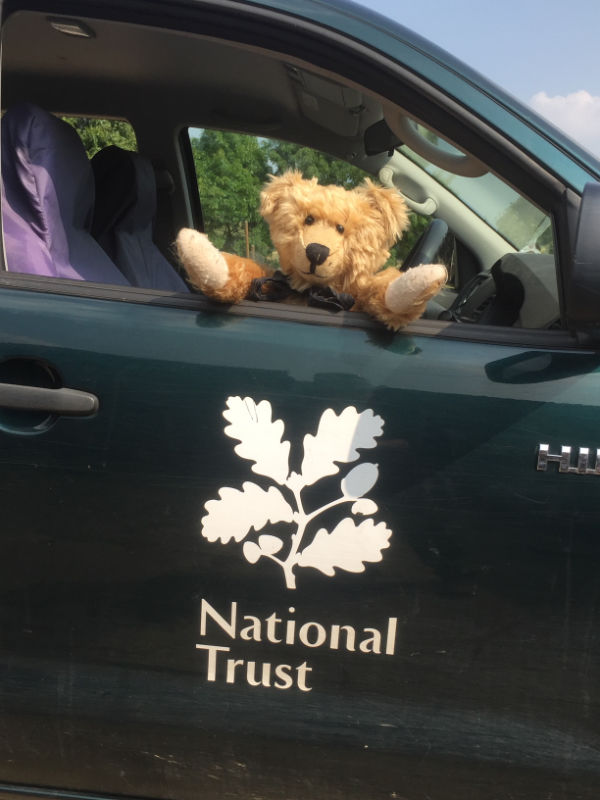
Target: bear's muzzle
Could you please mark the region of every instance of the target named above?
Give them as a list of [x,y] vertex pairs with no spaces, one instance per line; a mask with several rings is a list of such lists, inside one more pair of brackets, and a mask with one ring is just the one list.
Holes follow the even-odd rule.
[[305,252],[310,264],[310,274],[315,274],[316,268],[324,263],[330,254],[330,250],[327,246],[317,243],[311,243],[306,246]]

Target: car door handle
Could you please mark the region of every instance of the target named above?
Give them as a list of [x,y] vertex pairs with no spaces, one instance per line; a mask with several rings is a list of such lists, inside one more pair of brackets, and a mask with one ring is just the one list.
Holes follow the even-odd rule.
[[0,408],[16,409],[31,411],[40,411],[62,416],[82,417],[94,415],[100,406],[97,396],[87,392],[66,388],[47,388],[16,384],[0,383]]

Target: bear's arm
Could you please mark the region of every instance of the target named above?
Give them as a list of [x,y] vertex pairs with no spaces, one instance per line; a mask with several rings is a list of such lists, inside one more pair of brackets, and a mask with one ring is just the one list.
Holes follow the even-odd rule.
[[230,304],[239,302],[247,296],[253,279],[270,273],[251,259],[241,257],[217,250],[206,235],[192,229],[184,229],[179,232],[176,243],[178,257],[187,274],[192,286],[214,300]]
[[355,309],[369,313],[390,328],[396,330],[419,318],[423,313],[427,303],[441,288],[447,280],[447,271],[443,265],[422,265],[400,273],[396,268],[390,267],[364,280],[358,285],[354,287]]

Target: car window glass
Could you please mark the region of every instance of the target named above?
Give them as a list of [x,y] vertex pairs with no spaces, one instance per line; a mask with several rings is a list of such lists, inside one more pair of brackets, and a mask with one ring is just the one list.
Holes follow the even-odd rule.
[[[539,248],[539,239],[543,240],[544,252],[552,252],[551,219],[545,212],[537,207],[491,172],[470,177],[452,173],[429,161],[406,145],[399,147],[401,152],[420,166],[437,181],[456,196],[518,250],[534,250]],[[443,152],[455,156],[461,155],[459,150],[422,125],[415,125],[416,129],[422,137]]]
[[[403,193],[411,211],[409,229],[392,248],[388,265],[406,266],[414,255],[414,247],[433,219],[448,225],[451,244],[443,256],[438,249],[424,263],[443,262],[449,271],[449,282],[425,317],[438,320],[445,311],[460,321],[539,328],[553,327],[559,320],[553,221],[547,210],[538,206],[492,170],[470,178],[435,164],[413,147],[383,138],[380,149],[367,147],[367,133],[388,121],[386,103],[407,116],[412,113],[338,75],[319,73],[310,64],[290,64],[285,55],[231,45],[216,39],[199,40],[184,32],[97,20],[92,27],[98,36],[87,39],[57,31],[43,14],[28,11],[10,16],[3,30],[3,90],[8,112],[23,104],[35,105],[64,128],[56,132],[69,159],[52,158],[52,167],[63,164],[53,178],[62,196],[51,212],[42,214],[51,225],[42,241],[32,236],[44,227],[20,214],[9,202],[14,175],[4,174],[6,196],[3,214],[6,259],[9,272],[182,292],[187,290],[179,276],[173,246],[179,231],[192,225],[194,202],[188,190],[197,188],[205,229],[216,248],[253,259],[275,269],[279,260],[259,211],[261,188],[269,177],[293,168],[323,184],[338,184],[350,190],[367,177],[387,185],[381,174],[391,165],[391,184]],[[126,261],[137,260],[131,271],[116,262],[123,254],[114,242],[114,228],[101,234],[88,221],[99,209],[97,182],[83,175],[90,159],[115,145],[122,151],[138,151],[136,131],[119,114],[137,121],[140,145],[135,173],[145,175],[151,192],[112,187],[121,211],[128,211],[131,198],[156,196],[144,211],[144,248],[128,251]],[[151,86],[169,52],[181,51],[190,63],[208,60],[229,65],[218,81],[223,81],[223,100],[212,105],[191,99],[187,86],[191,71],[181,72],[171,58],[167,78],[173,92],[156,82],[155,102],[144,106],[125,81],[126,65],[110,62],[110,43],[118,37],[136,36],[136,55],[147,67],[140,85]],[[85,225],[65,223],[65,236],[71,243],[57,254],[47,251],[60,239],[51,228],[66,207],[84,211]],[[183,155],[176,145],[182,118],[204,126],[187,129],[196,174],[186,175]],[[474,278],[492,288],[473,309],[469,301],[462,317],[454,313],[455,303],[461,305]],[[138,251],[146,254],[148,264],[170,279],[155,283],[137,273]],[[457,153],[443,138],[443,118],[440,114],[441,136],[419,125],[422,137],[452,156]],[[504,293],[511,312],[484,316],[489,301]],[[208,98],[217,82],[210,74],[198,71],[200,100]],[[281,140],[222,130],[228,118],[234,130],[276,130]],[[87,115],[57,117],[47,113],[85,107]],[[39,46],[32,53],[25,48],[34,31]],[[95,57],[87,63],[82,54],[91,41]],[[65,255],[79,257],[78,264],[56,262]],[[39,152],[50,153],[47,137]],[[96,81],[102,85],[102,92],[91,91]],[[72,182],[78,176],[85,178],[78,188]],[[98,97],[98,116],[94,116],[94,97]],[[35,170],[45,170],[49,164],[34,164]],[[290,143],[297,136],[303,145]]]

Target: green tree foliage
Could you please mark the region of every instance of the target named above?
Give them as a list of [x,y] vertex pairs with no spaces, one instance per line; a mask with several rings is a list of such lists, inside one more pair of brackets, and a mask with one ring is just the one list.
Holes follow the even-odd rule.
[[346,189],[351,189],[360,184],[367,176],[366,172],[345,162],[315,150],[287,142],[271,140],[265,140],[262,144],[268,155],[272,174],[278,175],[290,169],[295,169],[302,173],[305,178],[317,178],[322,185],[333,184],[342,186]]
[[[246,255],[245,223],[248,222],[250,255],[260,261],[276,266],[277,256],[271,244],[267,225],[261,217],[259,211],[261,189],[270,174],[278,175],[290,169],[296,169],[308,178],[317,177],[322,184],[337,184],[349,190],[360,184],[368,174],[359,168],[315,150],[287,142],[262,139],[235,133],[205,130],[191,141],[206,232],[217,248],[242,255]],[[389,264],[400,264],[428,223],[428,219],[411,214],[411,227],[393,249]]]
[[73,126],[81,138],[89,159],[99,150],[111,145],[117,145],[123,149],[137,151],[137,143],[134,130],[128,122],[120,120],[115,120],[81,117],[62,117],[67,122]]
[[259,201],[260,191],[269,171],[268,159],[263,144],[257,138],[228,132],[205,130],[200,138],[191,139],[192,149],[204,219],[205,229],[215,246],[223,250],[241,255],[246,255],[245,223],[248,223],[251,253],[261,260],[267,260],[272,250],[267,227],[259,214]]

